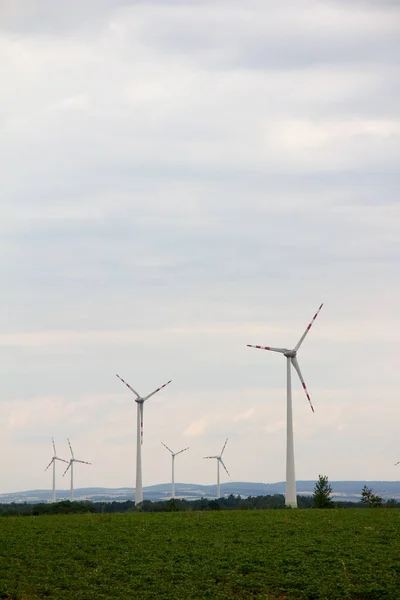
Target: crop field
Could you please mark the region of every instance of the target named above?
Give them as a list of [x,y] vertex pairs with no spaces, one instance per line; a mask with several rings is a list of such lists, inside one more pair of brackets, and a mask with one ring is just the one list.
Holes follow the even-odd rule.
[[105,515],[94,514],[29,517],[4,517],[0,519],[0,598],[19,600],[52,599],[56,600],[179,599],[330,599],[400,599],[400,510],[374,509],[320,510],[218,511],[174,513],[140,513]]

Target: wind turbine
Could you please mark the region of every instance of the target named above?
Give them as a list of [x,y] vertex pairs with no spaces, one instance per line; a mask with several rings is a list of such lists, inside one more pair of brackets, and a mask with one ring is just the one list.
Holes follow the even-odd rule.
[[228,475],[229,476],[230,476],[228,471],[222,459],[222,455],[225,449],[228,439],[227,437],[224,444],[221,452],[220,455],[202,457],[205,459],[216,459],[217,461],[217,498],[221,498],[220,491],[220,473],[219,469],[221,463]]
[[172,457],[172,493],[171,498],[175,498],[175,488],[174,473],[174,469],[175,457],[189,449],[189,447],[186,448],[176,453],[173,452],[167,445],[162,442],[161,442],[164,447],[171,453]]
[[55,476],[55,464],[57,460],[67,463],[68,461],[65,460],[57,456],[56,451],[54,440],[52,437],[52,441],[53,449],[54,453],[52,459],[46,468],[45,471],[52,465],[53,465],[53,474],[52,495],[52,502],[56,502]]
[[142,474],[141,453],[141,447],[143,444],[143,406],[145,401],[168,385],[171,381],[169,381],[145,397],[141,397],[130,385],[117,374],[116,376],[120,379],[120,381],[126,385],[136,396],[135,401],[137,404],[137,446],[136,471],[135,505],[140,504],[143,500]]
[[63,476],[65,475],[69,468],[70,470],[71,468],[71,473],[70,494],[70,501],[73,501],[73,495],[74,491],[73,482],[73,473],[74,463],[92,464],[89,462],[76,459],[75,459],[72,448],[70,442],[70,441],[67,437],[67,439],[71,454],[71,458],[68,463],[68,465],[63,474]]
[[301,372],[297,358],[297,353],[301,346],[306,336],[322,308],[322,303],[294,349],[281,348],[247,345],[249,347],[281,353],[286,357],[287,367],[287,425],[286,448],[286,487],[285,502],[287,506],[297,508],[296,484],[295,475],[294,446],[293,433],[292,402],[291,377],[291,364],[294,368],[298,375],[312,410],[314,413],[314,409]]

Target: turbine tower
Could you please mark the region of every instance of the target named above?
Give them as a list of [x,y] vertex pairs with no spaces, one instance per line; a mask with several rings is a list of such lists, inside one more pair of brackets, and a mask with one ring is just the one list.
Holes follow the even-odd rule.
[[202,457],[205,459],[216,459],[217,461],[217,498],[221,498],[220,489],[220,465],[221,463],[228,475],[229,476],[230,476],[228,471],[222,459],[222,455],[225,449],[228,439],[227,437],[224,444],[221,452],[220,455]]
[[75,459],[72,448],[70,442],[70,441],[67,437],[67,439],[71,454],[71,458],[68,463],[68,465],[63,474],[63,476],[67,473],[68,469],[71,469],[70,495],[70,501],[73,501],[74,491],[74,484],[73,475],[74,463],[92,464],[89,462],[76,459]]
[[286,357],[287,369],[287,424],[286,447],[286,487],[285,502],[287,506],[297,508],[296,482],[295,477],[294,442],[293,435],[292,401],[291,378],[291,365],[296,370],[312,410],[314,413],[314,409],[301,372],[297,358],[297,353],[301,346],[306,336],[322,308],[322,303],[294,349],[281,348],[247,345],[249,347],[281,353]]
[[136,395],[135,401],[137,404],[137,445],[136,468],[136,477],[135,500],[135,505],[140,504],[143,500],[142,474],[141,453],[141,447],[143,444],[143,406],[145,401],[168,385],[171,381],[169,381],[145,397],[141,397],[130,385],[117,374],[116,376],[120,379],[121,382],[125,384],[128,389]]
[[161,442],[164,447],[171,453],[172,457],[172,493],[171,498],[175,498],[175,488],[174,473],[174,469],[175,457],[189,449],[189,447],[186,448],[176,453],[173,452],[167,445],[162,442]]
[[68,461],[65,460],[57,456],[54,440],[52,437],[53,452],[54,452],[52,459],[47,467],[46,466],[45,472],[52,464],[53,466],[53,473],[52,494],[52,503],[56,502],[56,498],[55,479],[55,465],[57,460],[67,463]]

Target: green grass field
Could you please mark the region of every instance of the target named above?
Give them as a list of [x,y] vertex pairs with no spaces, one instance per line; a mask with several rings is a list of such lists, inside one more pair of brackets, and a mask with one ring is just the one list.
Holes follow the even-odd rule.
[[52,599],[56,600],[172,599],[343,599],[400,599],[400,510],[370,509],[306,510],[228,511],[173,513],[141,513],[106,515],[97,514],[30,517],[0,518],[0,598],[24,600]]

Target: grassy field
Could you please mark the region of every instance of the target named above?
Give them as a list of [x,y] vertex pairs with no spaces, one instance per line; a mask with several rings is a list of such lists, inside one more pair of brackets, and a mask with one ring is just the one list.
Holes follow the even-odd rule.
[[74,515],[0,518],[0,598],[19,600],[52,599],[56,600],[179,599],[335,599],[400,599],[400,510],[368,509],[312,510],[241,511],[96,515]]

